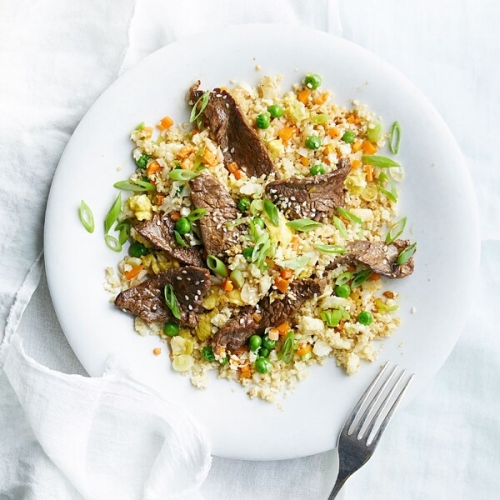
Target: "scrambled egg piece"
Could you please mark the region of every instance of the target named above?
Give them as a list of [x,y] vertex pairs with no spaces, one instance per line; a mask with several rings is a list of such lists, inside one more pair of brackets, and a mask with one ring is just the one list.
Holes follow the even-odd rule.
[[131,196],[127,202],[129,207],[134,213],[135,217],[140,221],[146,220],[148,221],[152,219],[152,205],[150,199],[144,194]]

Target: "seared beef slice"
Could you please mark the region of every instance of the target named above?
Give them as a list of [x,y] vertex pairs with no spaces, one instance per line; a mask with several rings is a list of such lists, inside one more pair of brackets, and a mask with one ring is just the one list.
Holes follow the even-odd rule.
[[125,311],[137,316],[147,323],[171,321],[175,319],[165,302],[164,295],[164,289],[167,284],[172,285],[181,313],[180,324],[185,324],[190,327],[195,327],[199,320],[197,312],[211,284],[209,270],[191,266],[179,268],[170,269],[138,285],[120,293],[115,300],[115,305]]
[[333,215],[335,208],[344,204],[344,182],[350,170],[351,166],[348,159],[341,159],[337,169],[331,173],[302,178],[293,177],[285,180],[280,180],[269,183],[266,187],[266,193],[270,198],[284,213],[289,219],[309,218],[320,221],[328,219]]

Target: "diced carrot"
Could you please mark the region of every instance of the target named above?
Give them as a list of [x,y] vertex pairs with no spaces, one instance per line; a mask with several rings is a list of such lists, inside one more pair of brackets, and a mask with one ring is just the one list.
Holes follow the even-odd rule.
[[280,270],[280,275],[282,279],[289,280],[293,275],[293,270],[288,268],[287,268]]
[[354,115],[352,114],[351,114],[347,117],[347,121],[350,123],[354,123],[355,119]]
[[187,158],[190,154],[193,148],[186,146],[182,148],[181,148],[177,155],[179,158],[183,159]]
[[312,351],[312,345],[310,344],[304,344],[306,345],[302,346],[296,350],[296,353],[301,356],[306,354]]
[[233,163],[229,163],[227,166],[228,171],[233,174],[239,169],[238,165],[236,163],[232,162]]
[[234,288],[234,287],[230,279],[226,278],[223,283],[223,287],[224,291],[231,292]]
[[275,281],[275,283],[274,283],[278,290],[282,293],[286,293],[286,292],[288,289],[289,285],[289,281],[284,279],[280,277],[278,277]]
[[333,128],[328,129],[327,133],[331,138],[335,138],[339,137],[340,133],[338,129],[335,127],[331,127]]
[[361,165],[361,161],[356,159],[355,159],[351,161],[351,169],[354,170],[360,167]]
[[154,173],[158,172],[161,168],[161,167],[157,161],[154,161],[150,162],[146,170],[146,174],[148,177]]
[[314,99],[314,104],[320,105],[325,103],[327,100],[329,96],[329,94],[328,92],[324,92],[318,96],[317,95]]
[[341,320],[337,326],[336,328],[338,331],[342,331],[343,330],[345,321]]
[[131,271],[125,272],[125,274],[124,275],[127,280],[131,280],[137,276],[142,270],[144,267],[145,266],[141,264],[141,265],[135,267],[130,270]]
[[278,137],[282,139],[285,143],[286,142],[291,139],[294,134],[295,134],[296,130],[294,127],[285,127],[278,133]]
[[309,159],[305,157],[302,157],[300,161],[303,166],[308,166],[310,163]]
[[172,119],[170,117],[166,116],[165,117],[161,119],[157,126],[160,130],[164,130],[170,128],[174,123]]
[[262,317],[261,315],[256,312],[255,311],[252,315],[253,320],[258,323],[259,322],[261,321]]
[[311,95],[311,91],[307,88],[303,88],[299,93],[298,92],[297,99],[304,104],[307,104]]
[[179,220],[181,217],[181,215],[179,211],[176,211],[172,213],[170,217],[171,217],[171,220],[175,222]]
[[206,149],[205,150],[202,159],[203,163],[204,163],[210,166],[214,166],[217,164],[217,160],[215,156],[210,150]]
[[380,278],[380,274],[373,272],[368,279],[370,281],[378,281]]
[[241,367],[240,368],[240,378],[251,378],[251,369],[249,364]]
[[194,130],[193,128],[190,132],[191,137],[192,137],[200,132],[199,131],[199,130],[194,128]]
[[362,147],[365,154],[370,155],[375,154],[378,150],[378,148],[371,142],[367,140],[366,139],[363,143]]
[[291,241],[291,245],[293,250],[296,251],[299,249],[300,243],[300,238],[297,236],[293,236]]
[[162,351],[161,348],[158,347],[153,349],[153,354],[156,356],[160,355]]
[[324,156],[322,161],[324,161],[322,162],[328,165],[331,165],[331,162],[328,156]]
[[363,141],[361,140],[357,140],[353,143],[352,150],[355,153],[361,150],[363,143]]
[[291,328],[289,324],[286,322],[277,326],[277,328],[279,332],[280,335],[285,335],[289,332]]
[[350,224],[350,223],[344,216],[340,215],[338,215],[339,219],[346,225]]
[[240,180],[243,176],[244,175],[242,171],[243,170],[238,170],[233,174],[236,180]]
[[[347,267],[347,271],[352,273],[356,271],[356,266],[352,264],[349,264]],[[345,219],[344,220],[345,222]]]
[[373,169],[372,165],[368,165],[368,164],[364,166],[364,169],[367,183],[368,182],[372,182],[373,180]]
[[156,197],[156,203],[158,206],[162,205],[165,198],[165,196],[160,194],[159,193]]

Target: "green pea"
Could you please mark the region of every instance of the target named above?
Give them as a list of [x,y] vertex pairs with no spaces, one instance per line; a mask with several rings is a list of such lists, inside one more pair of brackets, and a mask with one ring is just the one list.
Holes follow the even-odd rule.
[[262,343],[262,338],[258,335],[252,335],[249,340],[249,346],[251,350],[251,351],[256,352],[260,347]]
[[129,252],[130,256],[138,258],[142,256],[146,255],[150,252],[149,251],[142,243],[136,241],[131,244],[129,248]]
[[305,144],[308,149],[315,150],[319,149],[321,145],[321,140],[318,136],[312,135],[308,136],[305,142]]
[[175,228],[179,234],[187,234],[191,229],[191,223],[187,217],[182,217],[175,223]]
[[355,139],[355,134],[351,131],[346,131],[343,135],[341,139],[345,142],[348,143],[353,143]]
[[251,262],[251,260],[253,253],[254,248],[253,247],[250,247],[243,249],[242,254],[245,258],[247,261]]
[[351,292],[350,286],[347,284],[343,284],[335,287],[335,293],[338,297],[345,298],[349,297],[349,296]]
[[256,124],[258,128],[262,129],[266,129],[269,127],[270,123],[270,118],[269,114],[265,113],[262,113],[257,116],[256,120]]
[[373,321],[373,317],[371,313],[367,311],[362,311],[358,316],[358,322],[362,324],[367,326],[371,324]]
[[180,328],[178,324],[174,322],[166,322],[164,326],[163,330],[165,334],[171,337],[177,336],[180,332]]
[[210,361],[210,362],[215,360],[215,356],[211,347],[207,346],[208,347],[204,347],[201,352],[202,356],[205,360]]
[[271,350],[275,348],[277,341],[269,339],[269,338],[267,335],[263,337],[262,344],[264,347]]
[[279,118],[284,115],[284,110],[281,106],[274,104],[275,105],[271,105],[268,107],[268,111],[273,118]]
[[310,174],[313,176],[315,176],[319,174],[325,174],[326,171],[324,165],[320,164],[316,164],[310,168]]
[[320,75],[316,74],[309,74],[304,78],[304,82],[305,86],[309,88],[314,90],[320,87],[322,82],[322,78]]
[[136,162],[139,168],[144,169],[146,168],[147,164],[151,157],[149,155],[143,154],[136,160]]
[[254,217],[253,220],[254,224],[262,229],[266,228],[265,227],[265,223],[263,219],[259,217]]
[[247,211],[249,209],[251,202],[252,201],[248,198],[244,197],[239,200],[237,205],[239,210],[243,212]]
[[260,356],[266,358],[269,356],[270,352],[269,348],[261,347],[259,353]]
[[263,357],[259,357],[255,362],[255,367],[258,372],[262,374],[264,374],[269,373],[272,369],[272,365],[270,361]]

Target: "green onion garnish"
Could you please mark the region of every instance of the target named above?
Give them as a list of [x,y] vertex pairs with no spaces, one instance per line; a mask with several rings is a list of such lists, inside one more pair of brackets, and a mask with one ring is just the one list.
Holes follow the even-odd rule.
[[84,227],[89,233],[93,233],[95,226],[94,219],[92,211],[88,205],[82,200],[78,211],[79,215],[79,219]]
[[122,246],[126,241],[127,241],[130,235],[130,227],[131,225],[129,220],[125,219],[116,225],[115,230],[119,231],[119,235],[118,240]]
[[337,286],[342,285],[348,283],[353,277],[353,273],[349,272],[346,272],[342,273],[336,278],[335,283]]
[[122,249],[122,245],[119,240],[118,240],[114,237],[108,234],[104,237],[106,245],[112,250],[116,252],[120,252]]
[[206,260],[208,268],[216,274],[225,278],[228,276],[228,273],[226,265],[219,259],[216,257],[212,255],[208,255],[207,260]]
[[376,143],[382,138],[383,134],[383,126],[381,122],[378,121],[374,123],[373,127],[368,127],[367,132],[367,136],[368,140],[374,143]]
[[407,221],[407,219],[408,218],[404,217],[398,221],[391,226],[389,230],[385,239],[385,243],[388,244],[392,243],[395,240],[402,234],[405,228]]
[[340,215],[352,223],[361,224],[363,224],[363,222],[360,218],[353,214],[349,211],[340,207],[337,207],[337,210]]
[[343,239],[344,238],[348,238],[348,236],[347,229],[343,221],[336,216],[334,216],[333,219],[333,223],[336,228],[339,232]]
[[361,271],[360,271],[355,274],[354,275],[351,285],[352,289],[357,287],[369,279],[373,272],[371,269],[365,269]]
[[[378,179],[377,184],[378,189],[390,200],[395,203],[396,203],[398,199],[398,195],[396,187],[394,183],[390,178],[385,172],[381,172]],[[385,186],[388,181],[391,189],[389,190],[386,189]]]
[[410,259],[412,257],[416,250],[416,242],[412,244],[411,244],[400,253],[397,259],[397,264],[400,265],[406,264]]
[[398,121],[395,121],[392,126],[391,129],[389,143],[389,147],[390,151],[394,154],[398,154],[399,150],[400,143],[401,137],[401,129],[400,125]]
[[118,182],[113,185],[115,188],[127,191],[138,192],[143,192],[152,191],[155,189],[154,185],[149,182],[142,180],[126,180]]
[[274,204],[270,200],[266,199],[265,199],[263,203],[264,210],[272,223],[275,226],[279,226],[279,215],[278,210]]
[[[198,119],[203,112],[207,106],[209,101],[210,93],[211,92],[207,91],[201,95],[199,99],[195,102],[191,111],[190,118],[190,123],[192,123]],[[198,110],[197,111],[198,105],[201,103]]]
[[338,326],[339,323],[342,318],[342,311],[340,310],[331,310],[327,311],[323,311],[320,315],[321,319],[326,323],[328,327],[334,327]]
[[279,354],[278,355],[278,359],[283,361],[287,364],[291,362],[293,358],[295,338],[294,340],[294,334],[293,330],[290,330],[287,335],[284,342]]
[[174,292],[173,288],[171,284],[167,284],[164,288],[164,296],[167,307],[169,308],[173,316],[177,319],[181,319],[181,314],[177,299]]
[[253,215],[258,215],[263,209],[264,211],[264,204],[263,200],[259,199],[255,199],[251,202],[250,207],[250,213]]
[[314,244],[315,247],[319,252],[329,254],[342,254],[346,253],[347,249],[339,245],[324,245]]
[[310,118],[312,123],[317,125],[326,123],[327,122],[329,117],[328,114],[317,114],[319,115],[314,115]]
[[206,215],[207,211],[207,209],[203,208],[198,208],[194,210],[190,212],[190,213],[187,217],[190,222],[192,222],[200,219]]
[[136,126],[135,130],[142,130],[144,128],[145,124],[146,123],[142,122],[140,123]]
[[307,256],[301,256],[296,258],[279,262],[280,266],[286,269],[290,269],[295,270],[302,268],[309,264],[311,258]]
[[199,174],[191,170],[175,169],[169,172],[169,178],[175,181],[188,181],[196,177]]
[[396,303],[390,306],[389,306],[380,299],[375,300],[375,305],[378,311],[382,313],[391,312],[393,312],[400,308],[399,307]]
[[323,224],[307,218],[303,218],[305,219],[300,219],[291,221],[286,223],[288,227],[298,231],[307,232],[322,226]]
[[121,193],[119,193],[114,202],[111,208],[107,214],[105,218],[104,225],[106,235],[116,221],[121,211]]
[[184,240],[181,235],[178,231],[174,230],[173,233],[176,241],[180,246],[185,248],[189,248],[189,246]]
[[251,261],[257,265],[260,268],[265,262],[266,257],[270,254],[272,246],[271,246],[269,234],[267,232],[263,232],[258,238],[252,252]]
[[136,161],[136,162],[139,168],[144,169],[146,168],[148,163],[151,158],[152,157],[146,154],[142,154]]
[[203,147],[196,153],[194,162],[193,163],[193,170],[197,171],[196,170],[201,166],[202,159],[205,152],[205,148]]
[[364,164],[368,164],[376,167],[383,168],[399,167],[400,164],[389,158],[381,156],[375,155],[364,155],[361,159]]
[[241,289],[245,281],[244,278],[242,271],[239,269],[233,269],[230,274],[230,278],[231,282],[235,284],[238,289]]

